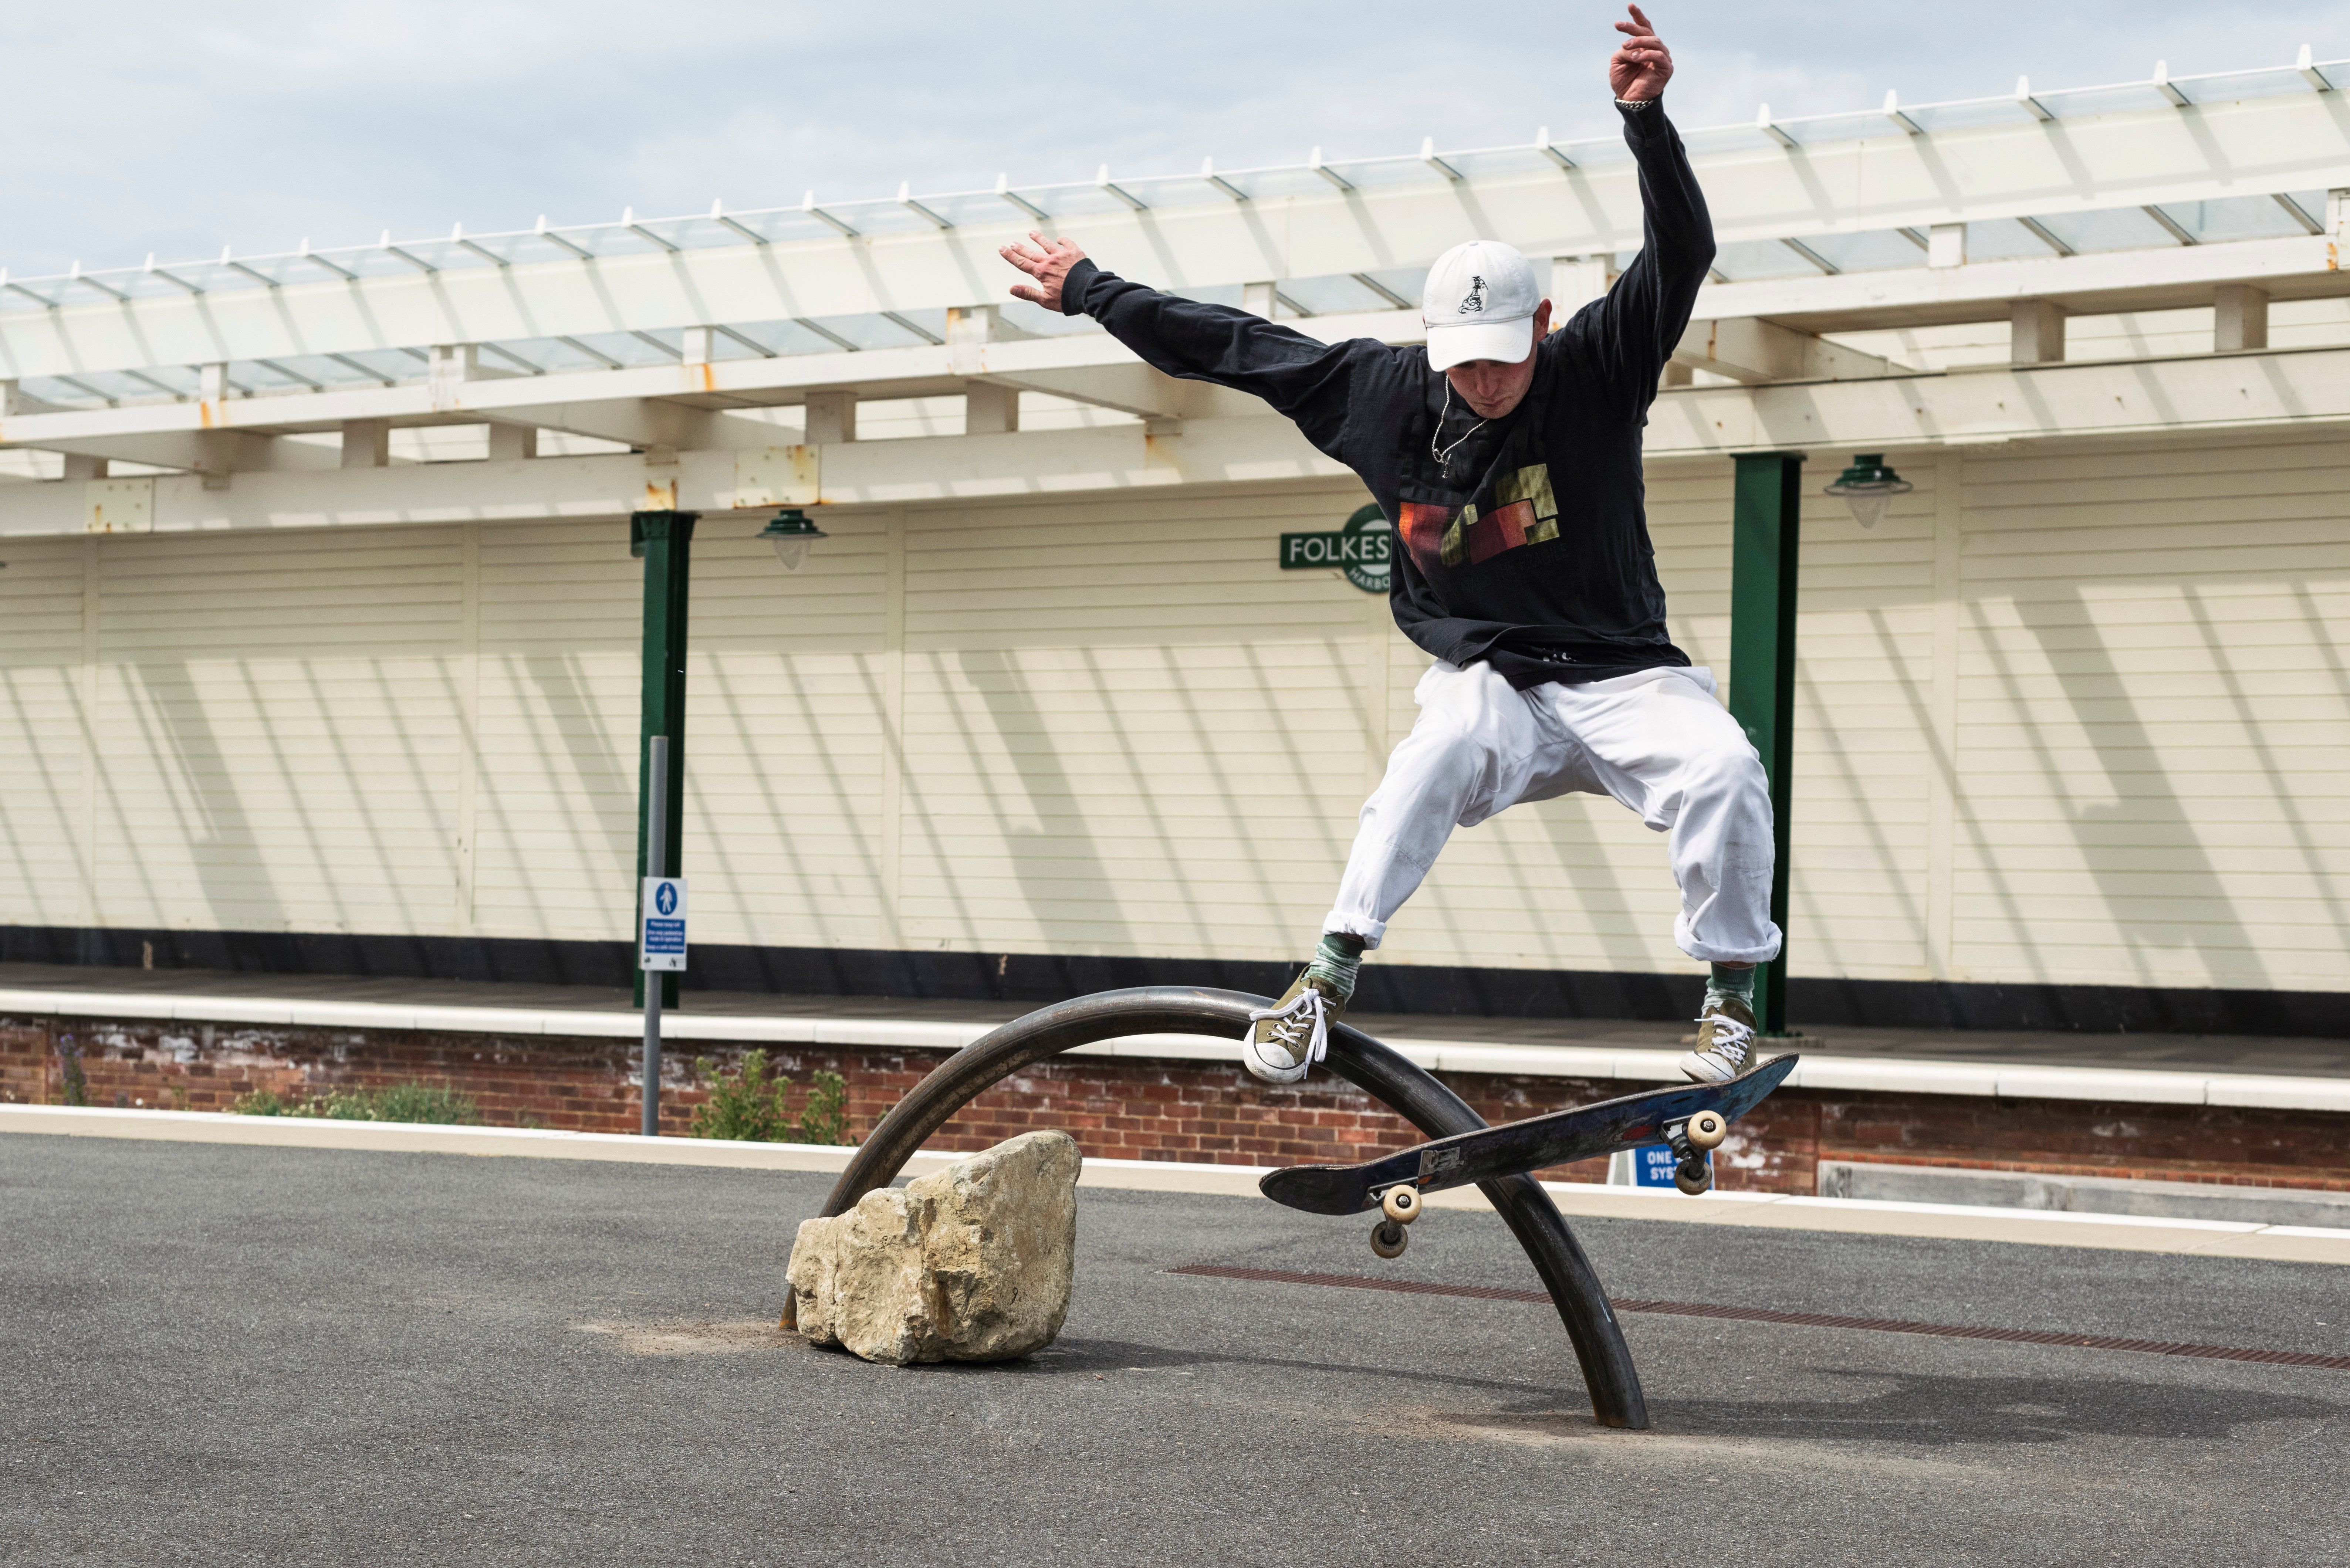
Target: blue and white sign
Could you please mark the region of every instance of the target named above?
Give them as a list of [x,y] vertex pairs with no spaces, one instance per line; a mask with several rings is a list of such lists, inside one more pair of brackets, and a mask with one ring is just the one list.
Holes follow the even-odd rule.
[[642,879],[640,970],[656,971],[683,971],[687,966],[687,883],[681,877],[647,877]]
[[[1675,1188],[1674,1174],[1678,1158],[1669,1146],[1659,1145],[1641,1147],[1633,1151],[1635,1186]],[[1704,1157],[1710,1168],[1711,1157],[1709,1150]]]

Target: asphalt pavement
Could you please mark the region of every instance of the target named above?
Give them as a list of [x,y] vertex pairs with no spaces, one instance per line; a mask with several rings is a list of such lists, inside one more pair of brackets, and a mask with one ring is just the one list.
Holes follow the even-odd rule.
[[[1431,1211],[1395,1264],[1372,1257],[1360,1222],[1312,1219],[1250,1198],[1085,1190],[1076,1303],[1055,1347],[1014,1365],[884,1369],[777,1330],[785,1253],[830,1179],[797,1173],[0,1135],[0,1563],[1134,1564],[2002,1563],[2310,1564],[2350,1560],[2350,1371],[1640,1313],[1624,1318],[1657,1424],[1645,1433],[1596,1426],[1564,1334],[1547,1305],[1169,1273],[1185,1263],[1531,1288],[1532,1269],[1491,1214]],[[2350,1351],[2350,1269],[2152,1253],[1589,1219],[1574,1222],[1615,1296],[2344,1355]]]

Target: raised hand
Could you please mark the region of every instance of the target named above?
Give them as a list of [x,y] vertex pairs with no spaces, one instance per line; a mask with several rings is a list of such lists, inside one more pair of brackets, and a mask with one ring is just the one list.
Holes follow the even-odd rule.
[[1658,98],[1673,73],[1671,56],[1638,4],[1628,7],[1630,20],[1616,22],[1615,28],[1628,36],[1609,61],[1609,78],[1615,98],[1630,102]]
[[1063,285],[1069,271],[1086,254],[1075,243],[1064,238],[1047,239],[1040,231],[1031,231],[1029,236],[1038,249],[1014,243],[999,248],[1000,256],[1036,281],[1036,286],[1012,285],[1010,294],[1059,314],[1062,309]]

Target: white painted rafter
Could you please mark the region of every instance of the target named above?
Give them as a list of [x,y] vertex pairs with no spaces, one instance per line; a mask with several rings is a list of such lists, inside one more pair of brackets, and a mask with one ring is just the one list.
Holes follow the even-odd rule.
[[[1921,448],[2287,429],[2350,431],[2350,348],[2331,348],[1892,375],[1875,379],[1670,389],[1653,407],[1643,447],[1652,461],[1773,449],[1916,451]],[[1055,494],[1342,477],[1345,471],[1312,449],[1288,421],[1268,412],[1184,418],[1180,440],[1156,439],[1144,425],[826,445],[818,461],[818,501],[833,505],[951,504],[990,495]],[[622,516],[641,504],[650,471],[646,455],[427,463],[352,470],[326,468],[312,450],[276,442],[281,461],[235,472],[227,487],[207,487],[196,474],[154,480],[157,531],[318,527],[556,516]],[[588,410],[514,401],[470,417],[603,431],[638,444],[678,447],[661,472],[675,476],[677,504],[706,513],[735,509],[738,446],[676,446],[716,430],[728,442],[780,441],[775,427],[671,405],[601,403]],[[191,429],[138,437],[91,430],[64,450],[192,467],[206,454],[269,445],[247,431]],[[52,483],[0,487],[0,535],[78,535],[88,525],[81,486]],[[1180,408],[1179,388],[1134,379],[1135,400]],[[467,394],[548,393],[546,382],[467,384]],[[356,418],[381,417],[388,401],[334,392]],[[1086,378],[1034,364],[1033,385],[1084,386]],[[614,373],[669,383],[713,366]],[[949,349],[895,350],[932,357],[944,369]]]

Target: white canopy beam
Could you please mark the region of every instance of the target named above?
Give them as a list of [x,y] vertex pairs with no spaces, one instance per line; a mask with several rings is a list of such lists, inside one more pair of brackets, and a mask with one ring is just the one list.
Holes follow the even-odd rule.
[[2215,287],[2243,283],[2264,288],[2276,299],[2350,295],[2350,273],[2337,269],[2332,239],[2298,236],[2142,251],[2022,258],[1873,272],[1711,284],[1701,288],[1694,312],[1700,318],[1759,317],[1815,332],[2004,319],[2010,301],[2022,296],[2055,300],[2074,315],[2210,305]]
[[[1783,448],[1896,450],[2072,439],[2110,440],[2261,429],[2350,429],[2350,348],[1980,369],[1784,385],[1689,389],[1666,392],[1653,407],[1644,446],[1651,461]],[[1188,419],[1180,440],[1149,440],[1140,426],[835,444],[818,453],[818,494],[825,504],[953,503],[979,496],[1126,491],[1140,487],[1333,479],[1346,472],[1310,448],[1287,421],[1268,413]],[[207,488],[199,474],[153,480],[157,529],[272,528],[626,514],[642,502],[649,466],[642,455],[432,463],[302,472],[292,462],[334,467],[332,450],[277,441],[271,471],[237,471],[226,488]],[[87,524],[79,484],[30,483],[0,488],[0,535],[78,534]],[[736,472],[771,472],[761,454],[688,450],[676,455],[677,504],[707,513],[734,509]],[[159,447],[78,441],[93,455],[150,459]]]

